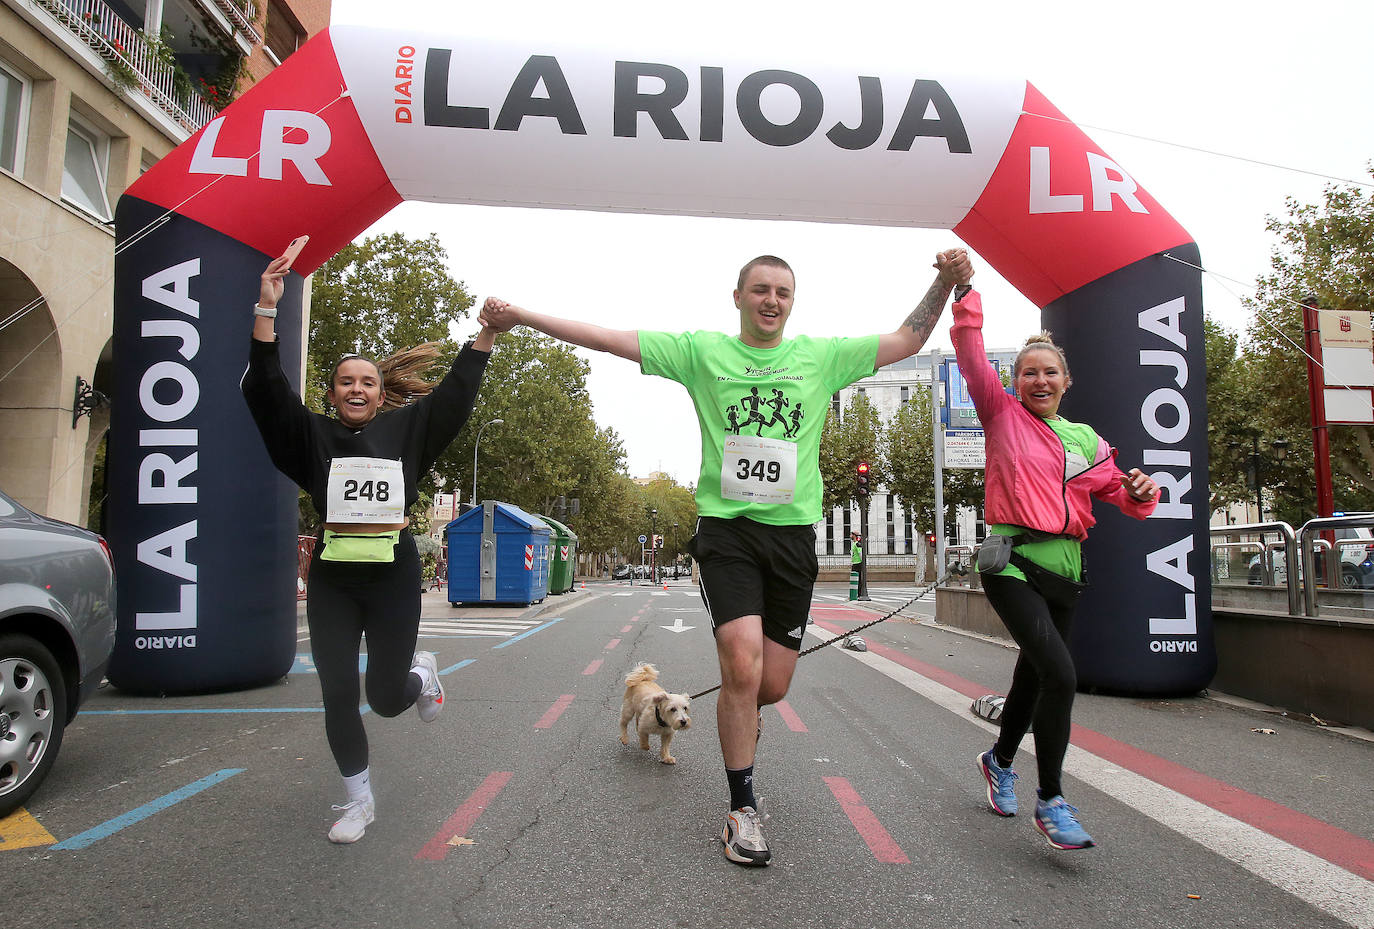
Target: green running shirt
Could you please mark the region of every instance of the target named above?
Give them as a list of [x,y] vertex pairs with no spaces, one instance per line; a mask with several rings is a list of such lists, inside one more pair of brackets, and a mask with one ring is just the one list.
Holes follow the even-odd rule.
[[745,516],[757,522],[774,525],[811,525],[821,519],[823,490],[819,466],[820,440],[830,399],[840,389],[875,372],[879,336],[852,338],[789,337],[771,349],[747,347],[738,337],[716,332],[665,333],[640,331],[641,372],[681,382],[692,398],[700,428],[702,464],[696,494],[699,515],[726,518]]

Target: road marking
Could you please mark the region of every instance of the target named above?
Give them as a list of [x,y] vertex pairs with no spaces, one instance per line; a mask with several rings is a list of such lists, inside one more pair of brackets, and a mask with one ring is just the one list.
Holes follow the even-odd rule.
[[909,859],[873,813],[862,801],[860,797],[846,778],[837,776],[825,776],[824,780],[846,815],[877,860],[884,863],[909,864]]
[[625,624],[620,631],[622,635],[626,634],[633,628],[631,624]]
[[547,729],[551,727],[574,700],[574,695],[565,695],[559,697],[533,727],[539,729]]
[[0,851],[5,851],[53,844],[58,840],[40,824],[27,810],[20,808],[0,820]]
[[595,673],[600,668],[603,663],[603,659],[597,659],[592,661],[582,673],[585,675],[590,675]]
[[476,659],[469,658],[460,661],[450,666],[439,671],[439,675],[443,676],[467,666],[475,663]]
[[265,713],[323,713],[323,706],[318,707],[267,707],[231,708],[147,709],[81,710],[80,716],[140,716],[163,715],[227,715]]
[[471,618],[463,619],[432,621],[424,621],[419,624],[419,633],[421,637],[441,637],[450,638],[473,637],[511,637],[527,631],[539,625],[541,620],[517,620]]
[[512,776],[512,772],[493,772],[483,782],[441,827],[435,835],[415,856],[416,860],[442,861],[453,847],[447,844],[452,837],[465,835],[489,805],[502,791]]
[[612,650],[616,648],[621,642],[621,638],[617,637],[610,640],[605,647],[605,650]]
[[784,699],[776,703],[775,707],[790,730],[794,732],[804,733],[809,731],[798,715]]
[[79,850],[89,846],[207,789],[246,769],[223,769],[217,772],[163,796],[102,824],[56,844],[52,848],[63,850]]
[[[1374,926],[1374,895],[1369,881],[1374,880],[1374,843],[1323,822],[1076,725],[1063,767],[1064,771],[1292,895],[1359,929]],[[838,652],[868,666],[968,722],[995,734],[997,727],[969,713],[969,699],[991,691],[987,688],[869,640],[869,652]],[[1283,836],[1265,831],[1275,826],[1272,810],[1284,811]],[[843,637],[842,631],[808,629],[821,640]],[[1205,798],[1228,797],[1224,810],[1210,804]],[[1146,767],[1148,772],[1129,769],[1127,765]],[[1112,743],[1130,751],[1117,753]],[[1033,746],[1020,749],[1033,756]]]
[[627,591],[623,592],[618,592],[611,595],[611,596],[616,597],[629,597],[633,595],[632,592]]
[[496,649],[503,648],[562,621],[563,617],[557,617],[547,621],[542,624],[509,639],[492,647]]

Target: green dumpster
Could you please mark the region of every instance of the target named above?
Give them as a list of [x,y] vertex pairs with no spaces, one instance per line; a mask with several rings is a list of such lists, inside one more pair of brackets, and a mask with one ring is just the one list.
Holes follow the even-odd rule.
[[538,517],[552,528],[549,588],[551,594],[567,592],[573,588],[577,549],[577,535],[565,525],[550,517],[542,515]]

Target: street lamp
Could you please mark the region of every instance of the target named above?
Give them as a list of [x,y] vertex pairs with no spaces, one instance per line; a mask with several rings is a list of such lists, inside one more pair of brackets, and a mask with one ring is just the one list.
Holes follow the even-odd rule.
[[[1260,452],[1258,434],[1253,432],[1248,435],[1251,440],[1251,451],[1244,455],[1246,483],[1255,491],[1257,508],[1257,522],[1264,522],[1262,459]],[[1290,442],[1285,439],[1275,439],[1270,444],[1274,459],[1281,462],[1285,459]],[[1230,441],[1227,447],[1237,454],[1244,447],[1240,441]]]
[[474,467],[473,484],[471,504],[474,508],[477,504],[478,449],[482,433],[488,425],[501,424],[505,421],[499,418],[495,418],[483,424],[479,429],[474,445]]
[[651,508],[650,559],[650,567],[651,571],[650,578],[653,583],[657,583],[658,579],[657,572],[657,551],[656,522],[657,508]]

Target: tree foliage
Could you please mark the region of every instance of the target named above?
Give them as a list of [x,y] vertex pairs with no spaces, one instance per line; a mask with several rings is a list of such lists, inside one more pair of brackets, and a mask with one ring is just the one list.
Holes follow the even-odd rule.
[[828,409],[821,442],[820,465],[823,487],[823,509],[827,511],[836,506],[848,506],[857,502],[856,466],[862,460],[870,464],[869,488],[886,485],[890,476],[881,446],[883,427],[879,413],[865,395],[855,392],[841,416],[836,417],[832,408]]
[[[1267,228],[1280,239],[1271,256],[1271,272],[1259,280],[1255,297],[1247,302],[1254,315],[1246,343],[1232,363],[1236,371],[1218,371],[1208,358],[1209,413],[1211,417],[1212,497],[1221,504],[1254,496],[1243,469],[1256,446],[1260,451],[1262,485],[1275,496],[1277,517],[1296,525],[1317,514],[1317,503],[1312,475],[1314,459],[1301,302],[1312,296],[1323,310],[1374,310],[1374,192],[1351,184],[1326,188],[1321,204],[1305,204],[1289,199],[1286,217],[1270,217]],[[1335,425],[1328,428],[1336,510],[1374,511],[1374,447],[1369,426]],[[1275,439],[1288,442],[1286,457],[1280,462],[1272,449]],[[1215,348],[1209,334],[1208,350]]]

